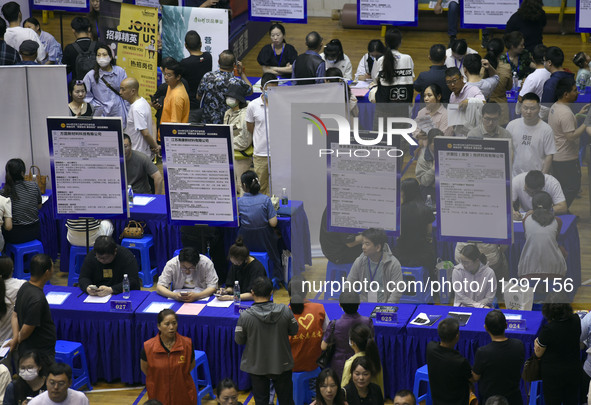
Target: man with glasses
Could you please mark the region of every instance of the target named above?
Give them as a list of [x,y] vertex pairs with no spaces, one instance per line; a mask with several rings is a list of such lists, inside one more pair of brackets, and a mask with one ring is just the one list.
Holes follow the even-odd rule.
[[138,270],[138,265],[135,257],[130,250],[122,246],[117,245],[111,236],[101,236],[96,239],[93,250],[86,257],[81,267],[79,281],[79,286],[82,291],[95,296],[106,296],[112,294],[119,294],[123,292],[123,287],[122,283],[126,273],[128,276],[131,290],[140,290],[140,284]]
[[48,374],[46,382],[47,387],[47,391],[35,397],[27,403],[30,405],[52,405],[56,404],[67,405],[89,405],[89,400],[82,392],[74,390],[70,388],[72,381],[72,370],[70,366],[64,363],[53,363],[49,368]]
[[499,125],[499,123],[501,116],[501,106],[493,101],[484,105],[482,109],[482,119],[481,124],[474,128],[468,133],[467,137],[481,139],[485,138],[508,139],[512,138],[510,133],[505,129]]
[[163,178],[161,173],[148,156],[132,149],[131,139],[128,134],[124,134],[124,154],[126,162],[126,172],[127,184],[131,185],[134,193],[145,194],[152,194],[153,192],[149,184],[148,175],[154,180],[155,194],[163,194],[164,185]]

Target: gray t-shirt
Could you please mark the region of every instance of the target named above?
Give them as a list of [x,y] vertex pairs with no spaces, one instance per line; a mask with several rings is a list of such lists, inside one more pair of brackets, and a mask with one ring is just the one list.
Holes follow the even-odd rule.
[[514,154],[513,169],[512,176],[532,170],[542,170],[545,156],[556,154],[556,147],[552,128],[546,123],[541,120],[534,126],[525,125],[523,118],[513,120],[509,123],[506,129],[511,133],[513,142]]
[[145,194],[151,194],[151,189],[148,180],[148,176],[151,176],[159,170],[148,157],[142,153],[134,150],[132,150],[131,157],[126,162],[126,171],[127,181],[132,187],[134,193]]

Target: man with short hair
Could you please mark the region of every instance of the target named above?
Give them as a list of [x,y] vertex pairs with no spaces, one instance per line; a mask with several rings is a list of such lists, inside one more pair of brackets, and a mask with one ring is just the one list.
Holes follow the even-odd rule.
[[[292,78],[324,77],[326,72],[326,67],[324,59],[320,55],[323,49],[323,40],[319,33],[313,31],[307,34],[305,42],[307,47],[307,51],[299,55],[295,60],[292,67]],[[320,83],[322,80],[301,80],[294,83],[298,85]]]
[[[230,86],[234,84],[243,87],[247,95],[252,94],[252,86],[244,71],[241,61],[236,62],[234,54],[229,50],[224,50],[219,56],[218,62],[219,70],[215,72],[209,72],[204,75],[198,88],[196,98],[202,101],[203,114],[202,119],[202,123],[213,124],[222,124],[225,112],[228,108],[225,102],[225,96]],[[240,78],[234,76],[233,72],[236,65]]]
[[74,43],[67,45],[64,49],[62,63],[66,65],[67,74],[72,73],[72,80],[82,80],[87,72],[88,71],[83,71],[77,72],[82,68],[76,68],[76,62],[78,55],[86,53],[90,56],[96,57],[97,42],[92,41],[91,26],[90,20],[86,17],[77,16],[72,19],[71,24],[72,31],[76,39]]
[[534,48],[532,57],[536,67],[535,70],[526,77],[523,82],[519,94],[518,100],[521,102],[523,97],[528,93],[532,92],[536,94],[541,98],[543,94],[543,88],[546,81],[550,78],[551,74],[544,66],[544,61],[547,48],[543,44],[539,44]]
[[139,290],[141,286],[139,279],[137,260],[131,251],[125,247],[117,245],[111,236],[100,236],[95,240],[94,249],[86,255],[80,271],[79,282],[79,288],[84,292],[90,295],[101,296],[105,296],[111,294],[119,294],[123,292],[123,287],[122,282],[126,273],[128,276],[131,290]]
[[540,119],[540,99],[534,92],[523,95],[521,109],[522,117],[511,121],[506,128],[512,137],[512,143],[514,150],[514,159],[512,173],[513,177],[521,173],[527,172],[531,170],[541,170],[544,174],[550,171],[553,156],[556,152],[556,147],[552,128],[546,123]]
[[[212,57],[210,53],[201,51],[202,43],[200,35],[195,30],[189,30],[185,36],[185,47],[190,55],[179,62],[182,69],[182,74],[189,84],[189,89],[188,94],[190,102],[190,109],[192,113],[199,108],[199,102],[196,98],[197,89],[204,75],[208,72],[212,72]],[[190,122],[195,122],[195,120],[190,120]]]
[[184,86],[181,82],[182,74],[180,65],[174,60],[164,66],[163,73],[164,79],[168,86],[168,90],[164,99],[162,110],[161,122],[164,123],[189,123],[190,101],[187,92]]
[[4,19],[0,18],[0,66],[7,65],[14,65],[19,63],[21,59],[19,54],[16,49],[15,49],[9,45],[4,41],[4,37],[7,27],[6,23]]
[[36,61],[38,53],[39,46],[37,42],[30,40],[26,40],[21,43],[19,49],[19,53],[21,57],[20,65],[40,65]]
[[520,388],[521,372],[525,358],[525,351],[523,342],[518,339],[505,337],[507,326],[505,315],[500,310],[492,310],[485,317],[485,329],[491,337],[492,342],[477,349],[472,374],[474,380],[478,382],[479,401],[482,403],[494,395],[501,395],[507,398],[510,405],[523,405]]
[[[502,112],[501,107],[497,102],[488,102],[482,108],[482,119],[479,125],[469,131],[467,137],[472,138],[481,139],[486,138],[507,139],[511,140],[512,138],[511,134],[505,129],[499,125]],[[509,149],[512,153],[512,148]]]
[[451,92],[450,97],[450,104],[455,104],[466,105],[472,100],[476,100],[482,103],[485,103],[485,98],[481,90],[477,87],[466,84],[462,75],[461,74],[459,69],[455,67],[451,67],[446,69],[445,73],[446,83],[447,86]]
[[[463,64],[463,68],[465,76],[467,79],[467,84],[473,86],[478,87],[481,91],[485,98],[488,98],[498,85],[499,81],[499,77],[492,65],[485,60],[483,61],[479,54],[469,54],[464,57]],[[480,74],[482,67],[487,73],[489,77],[481,78]]]
[[89,400],[82,392],[71,389],[72,379],[72,368],[67,364],[58,362],[50,365],[48,370],[48,374],[46,381],[47,391],[43,392],[32,399],[27,403],[30,405],[53,405],[57,404],[66,405],[89,405]]
[[451,92],[450,99],[448,106],[448,123],[456,123],[454,127],[454,132],[456,136],[466,136],[469,131],[480,123],[480,110],[482,106],[486,101],[484,96],[478,87],[465,83],[464,79],[457,67],[450,67],[445,70],[446,83]]
[[421,72],[418,76],[414,83],[414,90],[421,93],[421,100],[423,103],[422,94],[426,88],[432,84],[437,84],[441,88],[442,94],[441,103],[448,104],[451,92],[446,84],[445,75],[446,65],[445,67],[446,50],[445,46],[441,44],[436,44],[431,46],[429,54],[429,59],[432,64],[429,69],[429,71]]
[[395,404],[393,405],[416,405],[416,398],[414,394],[410,391],[408,390],[400,390],[395,394],[393,403]]
[[37,254],[30,261],[30,280],[21,287],[17,293],[14,310],[12,317],[12,324],[13,338],[8,344],[13,352],[18,346],[18,354],[22,356],[26,352],[34,350],[41,354],[45,360],[53,361],[55,354],[56,331],[47,300],[43,291],[43,287],[51,278],[53,274],[53,262],[47,254]]
[[152,111],[150,106],[146,100],[139,95],[139,83],[136,78],[128,77],[121,82],[120,87],[120,94],[123,99],[129,103],[130,107],[127,116],[125,131],[129,136],[131,140],[132,150],[140,152],[150,158],[154,151],[157,155],[160,151],[160,147],[154,138],[151,133],[153,125],[152,120]]
[[441,320],[437,328],[437,332],[440,339],[440,343],[432,341],[427,344],[426,355],[428,369],[429,383],[433,404],[468,404],[470,390],[469,385],[472,379],[472,374],[470,365],[467,359],[454,349],[459,340],[459,321],[454,318],[446,318]]
[[538,191],[545,191],[552,197],[553,203],[553,210],[555,215],[559,215],[566,214],[568,210],[566,200],[559,182],[552,175],[545,174],[538,170],[532,170],[526,173],[522,173],[512,178],[513,220],[521,220],[522,218],[519,212],[520,209],[526,212],[532,210],[532,198]]
[[278,398],[279,403],[283,405],[294,405],[293,396],[292,369],[294,365],[289,337],[298,334],[298,324],[291,310],[285,304],[276,304],[271,301],[273,285],[270,279],[266,277],[258,277],[252,283],[251,291],[254,302],[252,306],[240,314],[235,330],[235,340],[237,344],[245,345],[240,367],[242,371],[249,373],[252,383],[252,390],[256,405],[269,405],[270,380],[273,382]]
[[563,66],[564,58],[564,52],[558,47],[552,46],[547,48],[544,61],[544,66],[551,74],[550,76],[544,84],[543,89],[543,93],[541,98],[541,102],[548,105],[549,108],[556,100],[555,90],[559,80],[565,77],[569,77],[574,78],[574,74],[564,70]]
[[39,46],[37,54],[37,62],[42,64],[46,58],[45,48],[35,31],[29,28],[25,28],[21,26],[22,19],[22,15],[19,4],[13,1],[11,1],[4,4],[1,9],[4,17],[8,23],[8,27],[4,36],[4,41],[10,46],[15,49],[19,49],[23,41],[28,40],[35,41]]
[[161,173],[148,156],[137,151],[132,150],[130,135],[124,134],[124,152],[126,163],[126,170],[127,184],[131,185],[134,193],[143,194],[151,194],[152,191],[149,183],[148,176],[153,179],[155,188],[155,194],[163,194],[163,178]]

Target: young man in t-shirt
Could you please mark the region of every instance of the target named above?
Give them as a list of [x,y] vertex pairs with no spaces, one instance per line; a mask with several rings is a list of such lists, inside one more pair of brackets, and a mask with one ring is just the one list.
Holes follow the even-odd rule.
[[202,43],[200,35],[195,30],[189,30],[185,36],[185,47],[190,55],[179,62],[182,69],[182,74],[189,84],[189,89],[188,94],[190,102],[190,110],[193,111],[199,109],[199,102],[196,98],[197,89],[204,75],[208,72],[212,71],[212,57],[210,53],[201,51]]
[[499,395],[506,397],[510,405],[523,405],[520,387],[521,372],[525,359],[524,343],[517,339],[505,337],[505,331],[507,324],[504,314],[498,310],[493,310],[486,315],[485,322],[485,329],[490,335],[492,342],[485,346],[479,347],[476,353],[474,365],[472,373],[474,380],[478,382],[479,400],[483,404],[490,396]]
[[437,330],[441,342],[437,342],[433,341],[428,343],[426,353],[428,369],[429,381],[433,404],[436,405],[468,405],[470,389],[470,383],[472,380],[472,372],[469,362],[454,348],[459,340],[459,323],[457,319],[451,318],[445,318],[439,324]]

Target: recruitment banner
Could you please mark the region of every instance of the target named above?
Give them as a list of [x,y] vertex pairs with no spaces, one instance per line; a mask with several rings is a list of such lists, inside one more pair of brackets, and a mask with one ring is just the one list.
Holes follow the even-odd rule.
[[361,25],[379,25],[388,24],[393,25],[418,26],[418,0],[400,0],[396,1],[388,0],[357,0],[357,23]]
[[468,28],[479,29],[493,27],[504,29],[508,20],[518,9],[520,5],[520,0],[464,0],[460,2],[461,10],[461,27]]
[[511,202],[510,139],[471,139],[452,137],[435,137],[435,167],[437,206],[437,223],[439,240],[511,244],[513,227]]
[[138,80],[140,86],[139,95],[149,100],[150,95],[156,93],[157,83],[156,77],[157,69],[158,16],[157,8],[139,6],[107,0],[101,0],[100,27],[101,39],[109,45],[116,58],[117,65],[125,69],[128,77],[133,77]]
[[91,216],[97,218],[110,218],[127,215],[128,211],[126,193],[126,178],[121,119],[117,118],[106,118],[84,119],[68,117],[47,117],[47,126],[49,141],[50,164],[55,214],[58,219],[78,218],[82,216]]
[[576,32],[591,32],[591,0],[576,0]]
[[212,226],[238,227],[238,218],[233,167],[232,131],[230,126],[218,125],[192,126],[188,124],[175,124],[163,123],[160,128],[162,140],[162,153],[167,209],[170,222],[177,225],[187,225],[204,224]]
[[171,57],[178,61],[190,56],[184,45],[185,43],[184,39],[187,32],[193,30],[197,32],[200,36],[202,41],[202,51],[211,53],[213,61],[213,70],[218,70],[218,57],[221,52],[229,48],[228,23],[229,25],[228,9],[199,8],[171,6],[162,6],[162,57]]
[[254,21],[267,21],[272,22],[279,21],[289,23],[298,23],[307,24],[307,0],[249,0],[249,20]]

